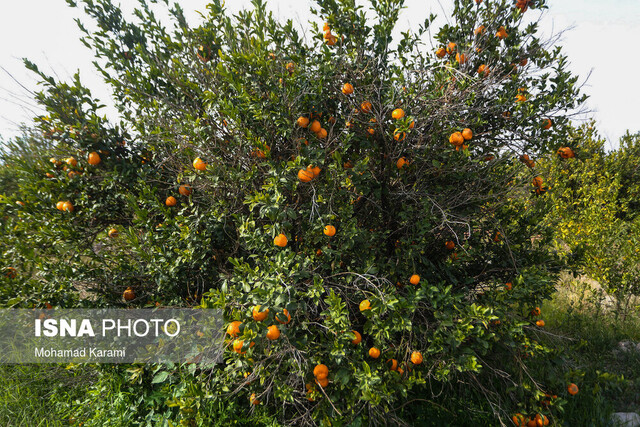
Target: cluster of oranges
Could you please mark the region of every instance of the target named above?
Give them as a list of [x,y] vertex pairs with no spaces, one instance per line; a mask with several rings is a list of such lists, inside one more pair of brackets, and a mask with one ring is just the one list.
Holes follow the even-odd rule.
[[333,35],[332,35],[330,26],[328,22],[325,22],[323,26],[323,38],[326,43],[330,46],[331,46],[335,45],[337,41],[337,37]]
[[468,145],[465,144],[465,142],[471,140],[473,137],[473,133],[470,128],[466,128],[460,132],[455,132],[450,135],[449,140],[450,143],[455,146],[456,151],[459,151],[460,149],[464,150],[468,148]]
[[61,211],[66,212],[73,212],[75,208],[73,204],[69,201],[58,201],[56,204],[56,208]]
[[[401,376],[404,372],[404,369],[398,365],[398,361],[392,358],[387,360],[390,370],[398,372]],[[411,363],[414,365],[420,365],[423,361],[423,357],[420,351],[413,351],[410,357]],[[368,353],[371,358],[376,359],[380,358],[381,352],[376,346],[369,348]],[[365,299],[360,302],[359,307],[360,312],[364,312],[367,310],[371,310],[371,304],[369,300]],[[412,285],[418,285],[420,281],[420,276],[414,273],[409,280]],[[353,331],[356,337],[351,343],[358,344],[361,342],[362,337],[357,331]]]
[[[227,327],[226,333],[231,337],[235,338],[232,344],[233,351],[239,354],[245,354],[246,352],[244,341],[237,338],[241,333],[242,321],[232,321]],[[257,322],[261,322],[267,319],[270,310],[266,307],[263,311],[261,305],[255,305],[252,310],[252,318]],[[290,324],[291,320],[291,316],[286,308],[274,316],[276,322],[282,325]],[[281,335],[281,331],[275,323],[267,328],[266,338],[272,341],[279,339]],[[249,343],[249,348],[251,348],[256,344],[253,341]]]
[[[328,134],[327,129],[323,128],[319,120],[310,121],[310,119],[301,115],[297,120],[298,125],[303,128],[307,128],[315,134],[317,138],[321,139],[325,139]],[[314,115],[311,115],[312,120]]]
[[[50,157],[50,161],[55,168],[60,168],[62,165],[62,170],[66,172],[70,168],[74,168],[67,173],[68,178],[73,178],[82,174],[82,168],[78,168],[78,163],[77,159],[73,157],[70,157],[64,160],[64,166],[62,161]],[[60,201],[56,203],[56,208],[61,211],[68,212],[74,212],[74,205],[69,201]],[[97,152],[90,152],[88,159],[88,163],[94,166],[100,163],[101,159]],[[48,178],[54,178],[54,174],[48,172],[44,175]],[[25,204],[22,202],[16,202],[21,205]]]
[[305,169],[300,169],[297,174],[298,179],[302,182],[307,183],[318,177],[322,169],[317,166],[310,165]]
[[562,147],[558,149],[557,153],[560,157],[564,159],[573,158],[575,157],[575,154],[573,150],[569,147]]
[[[541,309],[538,307],[536,307],[532,309],[530,313],[532,317],[539,317],[541,314]],[[546,325],[545,324],[544,320],[540,319],[536,321],[536,325],[539,327],[543,327]]]
[[520,156],[519,160],[523,163],[528,167],[530,168],[534,168],[535,166],[535,161],[530,158],[529,155],[525,154]]
[[439,58],[444,58],[447,54],[451,55],[456,52],[456,58],[457,59],[459,63],[461,58],[466,62],[466,56],[462,55],[462,58],[456,51],[457,49],[457,44],[453,42],[449,42],[446,47],[441,47],[436,50],[436,56]]
[[514,425],[518,427],[540,427],[549,425],[549,418],[542,414],[537,414],[533,417],[526,417],[520,413],[516,413],[512,418]]
[[535,194],[540,195],[546,192],[546,190],[543,186],[543,178],[540,176],[535,176],[532,181],[532,184],[535,188]]
[[[533,416],[528,417],[518,412],[517,414],[513,415],[511,419],[513,423],[516,427],[539,427],[548,426],[550,422],[548,416],[538,413]],[[551,403],[551,399],[556,399],[557,395],[545,394],[545,396],[542,400],[542,405],[546,407]],[[567,388],[568,393],[572,396],[578,394],[578,387],[575,383],[570,383]]]

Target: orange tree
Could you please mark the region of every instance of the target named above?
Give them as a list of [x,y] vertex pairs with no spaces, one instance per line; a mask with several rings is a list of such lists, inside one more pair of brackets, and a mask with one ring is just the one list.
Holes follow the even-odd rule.
[[[219,0],[212,2],[202,26],[189,28],[178,4],[170,8],[175,24],[168,30],[156,18],[150,5],[142,1],[134,22],[127,22],[119,9],[106,0],[81,1],[96,28],[85,32],[85,44],[96,51],[98,68],[112,88],[122,122],[115,126],[99,115],[100,104],[76,77],[69,85],[39,73],[45,88],[37,97],[48,113],[35,119],[44,148],[28,161],[16,154],[4,160],[20,173],[19,189],[3,198],[3,211],[17,220],[8,226],[2,262],[12,269],[3,280],[24,285],[7,287],[4,302],[14,306],[193,305],[221,308],[229,327],[224,363],[213,367],[102,368],[105,376],[68,410],[84,421],[179,420],[186,425],[247,417],[256,422],[265,417],[294,425],[394,421],[423,422],[436,416],[509,420],[515,411],[534,414],[547,385],[526,377],[526,357],[542,357],[544,350],[536,341],[535,307],[551,293],[560,262],[547,250],[548,233],[538,222],[546,182],[535,173],[534,158],[553,147],[568,127],[568,114],[583,102],[560,50],[541,41],[529,16],[546,7],[544,1],[455,1],[452,19],[429,39],[433,16],[394,42],[391,37],[403,5],[403,0],[370,1],[370,15],[352,0],[317,0],[311,33],[303,36],[290,22],[277,22],[259,0],[249,10],[230,17]],[[114,400],[104,387],[126,391]],[[468,400],[477,402],[478,415],[468,413]]]

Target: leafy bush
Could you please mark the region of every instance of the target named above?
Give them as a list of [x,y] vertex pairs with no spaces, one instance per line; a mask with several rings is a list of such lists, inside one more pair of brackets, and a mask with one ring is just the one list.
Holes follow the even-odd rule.
[[[433,17],[394,44],[391,35],[403,4],[401,0],[371,1],[372,21],[354,1],[317,0],[316,14],[327,26],[306,39],[291,24],[277,22],[259,0],[252,9],[229,17],[220,1],[212,1],[206,21],[198,28],[189,28],[178,5],[171,9],[175,26],[169,31],[158,22],[149,4],[142,2],[135,23],[125,21],[119,9],[107,0],[85,0],[83,7],[98,27],[86,32],[85,43],[95,50],[100,70],[113,89],[123,123],[112,125],[99,115],[100,104],[76,78],[68,85],[38,72],[46,88],[37,98],[48,112],[35,121],[40,133],[24,139],[21,144],[42,144],[29,161],[17,154],[3,159],[19,178],[16,193],[3,195],[3,262],[17,276],[3,278],[2,302],[9,306],[194,305],[224,309],[225,319],[242,323],[229,341],[223,364],[209,371],[191,366],[152,367],[123,373],[121,368],[96,368],[102,377],[72,408],[78,418],[98,426],[110,423],[149,424],[179,420],[184,425],[209,425],[218,416],[269,423],[354,425],[422,419],[403,406],[414,399],[434,414],[453,396],[476,396],[478,413],[464,418],[463,401],[453,413],[468,420],[507,420],[515,410],[550,413],[538,404],[541,386],[526,377],[527,362],[545,357],[546,349],[536,340],[534,308],[550,296],[561,262],[546,246],[552,235],[540,225],[546,190],[536,173],[517,160],[522,155],[539,157],[570,129],[566,112],[583,103],[561,51],[537,38],[537,23],[528,21],[524,10],[546,8],[542,0],[515,7],[510,1],[474,2],[456,0],[451,22],[435,32],[436,52],[425,46]],[[128,304],[120,296],[130,285],[137,297]],[[56,210],[57,201],[70,201],[72,209]],[[327,365],[328,377],[313,372],[319,364]],[[275,325],[281,335],[272,341],[266,335]],[[372,346],[381,351],[378,359],[370,356]]]

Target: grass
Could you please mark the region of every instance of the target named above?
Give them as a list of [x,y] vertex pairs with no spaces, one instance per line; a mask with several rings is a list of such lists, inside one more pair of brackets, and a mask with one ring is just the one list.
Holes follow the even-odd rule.
[[620,348],[620,343],[624,341],[640,342],[640,311],[632,310],[624,316],[614,312],[615,304],[610,304],[611,298],[592,280],[565,275],[561,279],[553,299],[542,306],[543,317],[546,323],[545,329],[549,334],[542,336],[545,343],[555,349],[561,360],[557,374],[564,373],[565,382],[574,382],[580,386],[580,393],[572,398],[568,398],[563,417],[566,425],[610,425],[608,421],[612,412],[640,412],[640,351],[625,351]]
[[51,402],[52,394],[55,391],[47,371],[47,365],[34,366],[30,365],[0,365],[0,425],[7,426],[28,426],[39,427],[68,425],[55,417]]

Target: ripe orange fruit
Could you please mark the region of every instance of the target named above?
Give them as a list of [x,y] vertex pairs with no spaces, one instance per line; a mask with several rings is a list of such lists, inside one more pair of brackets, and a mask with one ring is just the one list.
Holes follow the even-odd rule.
[[529,4],[529,0],[517,0],[515,7],[520,10],[521,13],[523,13],[527,11]]
[[459,64],[463,64],[467,62],[467,56],[463,53],[456,53],[456,60]]
[[370,305],[370,301],[365,299],[366,300],[361,301],[359,305],[359,309],[361,312],[371,309]]
[[542,120],[542,128],[546,130],[550,129],[552,127],[552,123],[551,119],[547,119],[549,118]]
[[[242,352],[243,345],[244,347],[244,342],[243,340],[235,339],[233,342],[233,349],[236,353],[241,354],[245,354],[247,350],[243,351]],[[249,347],[250,348],[254,346],[255,344],[254,342],[250,342]]]
[[56,209],[62,211],[64,210],[63,205],[64,205],[64,201],[58,201],[56,204]]
[[473,136],[473,134],[471,130],[469,128],[465,128],[461,133],[462,137],[463,135],[464,140],[471,140]]
[[324,139],[327,137],[328,133],[326,129],[322,128],[317,132],[316,131],[316,136],[320,139]]
[[527,426],[527,422],[523,414],[517,413],[512,418],[512,420],[515,426],[518,427],[525,427]]
[[328,386],[329,382],[328,378],[325,378],[321,379],[316,379],[316,383],[322,387],[325,388]]
[[577,385],[573,383],[571,383],[568,387],[567,389],[569,393],[569,394],[573,395],[577,394],[579,390]]
[[536,422],[538,427],[541,427],[549,425],[549,419],[547,416],[538,413],[534,418]]
[[372,110],[372,106],[371,102],[367,101],[363,101],[361,104],[360,109],[365,113],[370,113]]
[[408,164],[408,161],[403,157],[402,157],[397,160],[396,165],[398,169],[402,169],[404,166],[404,165]]
[[280,233],[279,235],[274,238],[274,243],[276,246],[283,247],[287,246],[288,240],[287,238],[284,234]]
[[369,356],[375,359],[379,358],[380,354],[381,354],[380,350],[375,347],[371,347],[369,350]]
[[538,327],[544,327],[545,325],[545,321],[543,320],[539,320],[535,322]]
[[558,153],[563,159],[574,158],[575,156],[575,154],[573,150],[569,147],[560,147],[562,148],[558,149]]
[[264,311],[260,311],[261,305],[255,305],[252,311],[252,316],[254,320],[258,321],[262,321],[266,319],[270,310],[266,309]]
[[402,119],[405,115],[405,113],[402,108],[398,108],[392,111],[392,118],[398,120],[398,119]]
[[453,53],[455,51],[457,44],[453,42],[451,42],[447,44],[446,52],[449,54]]
[[187,185],[181,185],[179,188],[179,193],[183,196],[189,196],[191,193],[191,188]]
[[66,159],[67,166],[68,165],[72,167],[75,167],[77,165],[77,161],[74,157],[70,157]]
[[526,96],[522,94],[518,94],[516,97],[516,102],[525,102],[527,100]]
[[55,176],[51,173],[48,172],[44,175],[48,178],[52,178]]
[[328,225],[324,227],[324,234],[330,237],[332,237],[335,235],[336,231],[335,227],[331,225]]
[[74,205],[69,201],[65,201],[62,206],[62,211],[71,212],[75,211],[74,210]]
[[312,171],[303,169],[300,169],[297,174],[298,178],[301,182],[310,182],[314,177],[314,175]]
[[329,371],[327,366],[323,364],[319,364],[315,366],[313,370],[313,374],[316,379],[324,379],[328,377],[328,375]]
[[333,36],[330,29],[325,29],[323,33],[323,38],[325,41],[331,39]]
[[445,48],[441,47],[436,50],[436,55],[438,58],[442,58],[446,55],[446,51]]
[[118,237],[119,233],[117,229],[113,228],[109,230],[108,235],[110,238],[114,238]]
[[530,168],[532,168],[535,166],[535,162],[526,154],[519,156],[519,160],[524,163]]
[[262,402],[256,398],[256,394],[254,393],[252,393],[249,400],[252,405],[258,405]]
[[459,146],[463,144],[465,140],[461,132],[455,132],[450,135],[449,142],[455,146]]
[[306,128],[309,124],[309,119],[303,116],[302,116],[297,119],[297,123],[299,127]]
[[130,301],[134,299],[135,299],[135,294],[131,287],[127,287],[125,291],[123,293],[123,297],[126,301]]
[[445,244],[446,249],[451,250],[453,250],[455,247],[455,243],[452,241],[447,241]]
[[539,307],[535,307],[535,308],[531,310],[530,314],[533,316],[539,316],[541,313],[541,311]]
[[474,30],[474,35],[484,34],[485,30],[485,26],[483,25],[481,25]]
[[[390,366],[390,370],[395,371],[398,369],[398,361],[395,359],[389,359],[388,361],[387,359],[387,364],[391,365]],[[392,363],[389,363],[390,362]]]
[[281,333],[277,326],[276,325],[272,325],[268,327],[268,331],[266,335],[266,337],[270,340],[275,340],[279,338]]
[[414,365],[418,365],[422,363],[423,361],[423,357],[421,353],[417,351],[414,351],[411,355],[411,361]]
[[360,343],[362,339],[362,338],[361,334],[357,331],[356,330],[352,330],[353,333],[355,337],[352,341],[353,344],[356,345]]
[[94,166],[98,165],[101,161],[101,159],[98,153],[94,151],[95,152],[91,152],[88,157],[88,163],[93,166]]
[[503,39],[507,37],[508,35],[504,26],[501,26],[496,33],[496,37],[500,38],[498,39]]
[[198,157],[193,162],[193,167],[197,170],[203,171],[206,170],[207,165],[203,160]]
[[288,311],[287,309],[283,309],[282,313],[280,313],[276,314],[276,321],[277,321],[281,324],[289,324],[291,320],[291,316]]
[[543,183],[543,178],[540,176],[536,176],[532,181],[533,186],[540,188],[542,187]]
[[322,169],[316,166],[308,166],[307,169],[309,171],[312,173],[314,179],[319,176],[320,173]]
[[413,285],[418,285],[420,281],[420,276],[416,274],[413,274],[410,278],[410,283]]
[[354,87],[349,83],[345,83],[342,88],[342,93],[346,95],[349,95],[353,93],[354,91]]
[[320,122],[318,120],[314,120],[309,128],[312,132],[316,133],[319,132],[322,127]]
[[500,241],[501,237],[501,233],[499,231],[497,232],[496,233],[493,238],[493,241],[496,242]]
[[406,136],[406,132],[402,132],[397,129],[394,132],[394,140],[399,142],[404,140]]
[[481,64],[478,68],[477,72],[479,73],[477,74],[485,74],[485,76],[489,74],[490,70],[489,69],[485,64]]
[[295,68],[295,64],[292,62],[290,62],[286,64],[286,69],[291,75],[294,72]]
[[528,59],[526,58],[524,58],[519,62],[520,66],[524,66],[523,67],[527,65],[528,61]]
[[512,290],[512,284],[511,282],[507,282],[505,285],[506,290]]
[[166,206],[171,207],[175,206],[177,204],[177,200],[173,196],[169,196],[166,200],[165,202]]
[[231,336],[234,337],[238,336],[240,333],[240,329],[239,329],[242,322],[238,321],[234,321],[229,324],[227,328],[226,333]]
[[375,131],[375,129],[371,127],[367,129],[367,131],[369,134],[370,135],[374,135]]

